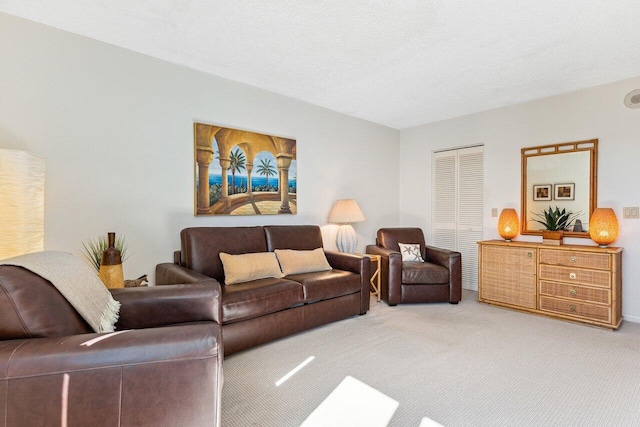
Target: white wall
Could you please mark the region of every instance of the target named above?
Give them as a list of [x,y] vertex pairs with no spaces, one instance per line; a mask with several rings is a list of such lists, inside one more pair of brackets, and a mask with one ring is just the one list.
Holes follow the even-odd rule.
[[[325,224],[334,200],[341,198],[356,198],[368,221],[353,225],[359,235],[359,251],[374,240],[376,228],[398,224],[398,132],[394,130],[251,87],[208,75],[109,45],[6,15],[0,14],[0,147],[30,151],[46,157],[45,248],[80,254],[83,241],[111,231],[126,235],[132,256],[125,264],[125,276],[130,279],[146,273],[152,276],[156,263],[171,261],[174,249],[179,249],[179,230],[189,226],[222,226],[276,224]],[[194,120],[298,139],[298,214],[293,216],[193,217],[193,124]]]
[[[640,263],[636,261],[640,256],[640,219],[622,219],[622,207],[640,206],[640,177],[638,162],[640,155],[640,109],[628,109],[623,104],[623,97],[632,90],[640,88],[640,77],[636,78],[505,108],[493,110],[401,131],[400,176],[400,224],[421,226],[429,235],[431,228],[431,155],[434,150],[484,143],[484,203],[485,209],[483,233],[485,239],[499,238],[496,228],[498,218],[491,217],[491,208],[515,208],[520,213],[520,168],[521,148],[540,145],[599,138],[598,162],[598,206],[614,208],[620,224],[621,235],[614,245],[624,247],[623,260],[623,314],[626,320],[640,322]],[[569,243],[594,245],[589,239],[565,239]],[[517,240],[540,241],[539,236],[519,236]]]

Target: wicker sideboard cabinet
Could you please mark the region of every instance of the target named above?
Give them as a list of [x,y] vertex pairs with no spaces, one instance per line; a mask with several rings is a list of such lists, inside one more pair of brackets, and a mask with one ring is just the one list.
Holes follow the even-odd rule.
[[593,246],[573,245],[550,246],[532,242],[506,242],[501,240],[479,241],[479,292],[478,297],[479,301],[568,320],[576,321],[614,329],[618,328],[622,320],[622,293],[622,248],[616,247],[601,248]]

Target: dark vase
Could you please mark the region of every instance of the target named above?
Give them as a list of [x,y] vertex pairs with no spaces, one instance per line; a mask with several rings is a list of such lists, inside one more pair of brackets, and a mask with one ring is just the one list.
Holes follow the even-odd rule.
[[103,251],[101,258],[101,262],[99,276],[107,288],[124,288],[124,283],[123,272],[121,254],[120,250],[115,247],[115,232],[108,232],[108,248]]

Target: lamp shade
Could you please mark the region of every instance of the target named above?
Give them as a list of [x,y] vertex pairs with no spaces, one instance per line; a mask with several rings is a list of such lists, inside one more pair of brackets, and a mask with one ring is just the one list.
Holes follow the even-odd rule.
[[334,223],[345,224],[365,221],[365,217],[357,203],[354,199],[342,199],[336,201],[329,215],[329,222]]
[[596,208],[591,215],[589,223],[589,232],[591,239],[601,247],[605,247],[613,242],[617,239],[619,230],[616,216],[612,208]]
[[28,253],[44,250],[44,187],[45,167],[44,158],[23,151],[4,149],[0,149],[0,224],[2,224],[2,231],[0,235],[0,260]]
[[498,223],[498,231],[501,237],[505,239],[506,241],[510,241],[518,235],[519,231],[519,221],[518,216],[515,210],[511,208],[503,209],[500,215]]

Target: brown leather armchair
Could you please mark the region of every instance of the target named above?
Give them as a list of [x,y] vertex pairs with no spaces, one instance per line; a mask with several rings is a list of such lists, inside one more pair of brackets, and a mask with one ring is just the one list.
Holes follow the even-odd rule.
[[0,426],[88,425],[99,426],[219,426],[222,371],[221,309],[219,303],[220,288],[216,282],[198,284],[112,290],[113,297],[121,303],[120,317],[115,331],[126,331],[118,334],[96,334],[51,283],[42,277],[20,267],[0,265]]
[[[461,253],[426,245],[423,232],[420,228],[382,228],[377,231],[376,245],[369,245],[365,248],[367,253],[381,255],[381,290],[382,298],[391,306],[401,303],[439,302],[449,302],[456,305],[461,299]],[[411,244],[419,244],[422,258],[426,262],[403,262],[398,243]]]

